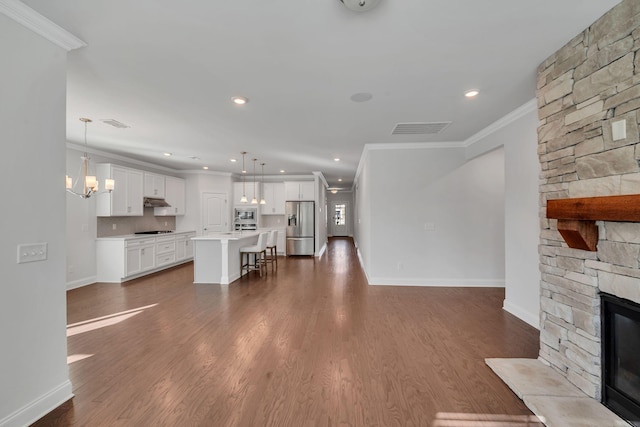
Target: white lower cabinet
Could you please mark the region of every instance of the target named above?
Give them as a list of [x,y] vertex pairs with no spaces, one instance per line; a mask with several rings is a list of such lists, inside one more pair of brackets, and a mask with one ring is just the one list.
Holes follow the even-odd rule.
[[143,236],[121,236],[102,238],[97,238],[97,282],[119,283],[173,266],[190,260],[194,257],[191,238],[195,236],[195,232],[188,232],[178,232],[155,237]]

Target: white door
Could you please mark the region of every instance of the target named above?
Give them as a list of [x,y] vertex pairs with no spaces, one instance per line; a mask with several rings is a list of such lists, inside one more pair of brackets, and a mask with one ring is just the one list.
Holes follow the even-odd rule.
[[228,231],[228,220],[227,195],[223,193],[205,193],[202,194],[202,235]]
[[330,219],[330,230],[332,236],[349,236],[349,203],[346,201],[332,201],[329,213]]

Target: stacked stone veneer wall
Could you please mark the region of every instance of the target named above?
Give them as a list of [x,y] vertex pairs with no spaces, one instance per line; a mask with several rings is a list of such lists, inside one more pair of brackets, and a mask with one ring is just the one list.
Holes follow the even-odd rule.
[[[568,248],[557,231],[557,220],[546,220],[546,202],[550,199],[628,194],[640,194],[640,138],[638,126],[640,112],[640,0],[625,0],[540,65],[538,72],[538,150],[541,167],[540,191],[541,211],[541,233],[540,256],[541,282],[540,357],[588,395],[597,399],[601,397],[601,369],[600,292],[606,292],[640,303],[640,223],[598,222],[600,237],[596,253]],[[626,139],[613,141],[612,123],[626,119]]]

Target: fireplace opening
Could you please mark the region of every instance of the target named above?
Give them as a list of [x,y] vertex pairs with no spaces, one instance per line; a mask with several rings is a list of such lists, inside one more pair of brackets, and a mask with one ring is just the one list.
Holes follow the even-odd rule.
[[603,293],[601,297],[602,305],[602,322],[603,386],[602,393],[604,405],[628,421],[634,426],[640,427],[640,305],[633,302]]

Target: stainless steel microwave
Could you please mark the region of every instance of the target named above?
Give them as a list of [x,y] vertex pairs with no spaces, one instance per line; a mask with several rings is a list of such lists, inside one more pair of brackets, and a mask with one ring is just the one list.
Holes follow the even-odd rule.
[[245,224],[250,223],[257,223],[257,208],[234,208],[234,223],[241,223]]

